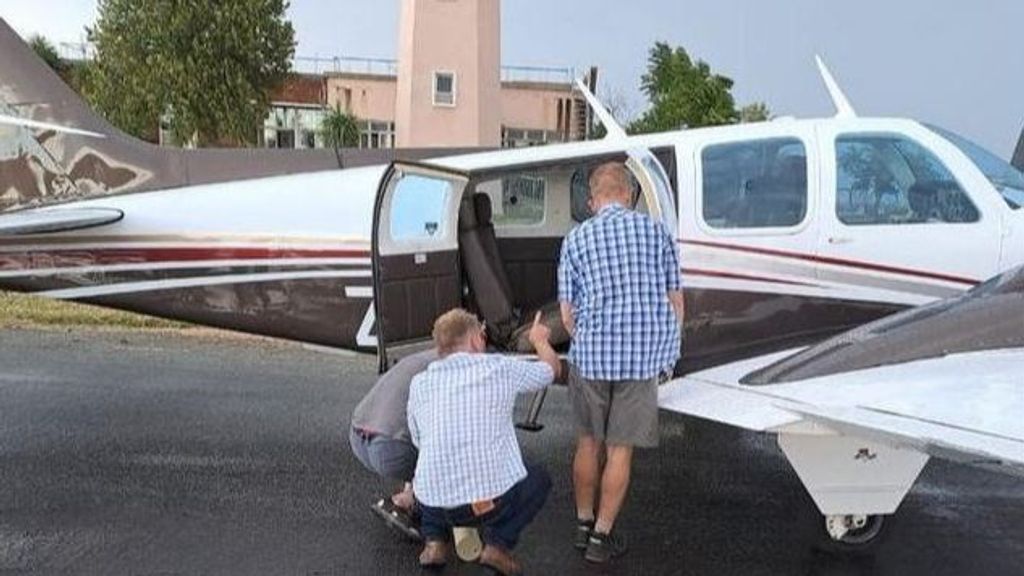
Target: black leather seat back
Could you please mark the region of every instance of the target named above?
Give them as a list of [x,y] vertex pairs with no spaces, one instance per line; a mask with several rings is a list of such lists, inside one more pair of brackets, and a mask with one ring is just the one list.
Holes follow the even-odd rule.
[[505,346],[519,323],[510,282],[502,261],[492,220],[492,210],[489,196],[485,193],[476,193],[464,199],[460,207],[459,226],[459,243],[465,275],[478,311],[487,324],[489,341],[498,346]]

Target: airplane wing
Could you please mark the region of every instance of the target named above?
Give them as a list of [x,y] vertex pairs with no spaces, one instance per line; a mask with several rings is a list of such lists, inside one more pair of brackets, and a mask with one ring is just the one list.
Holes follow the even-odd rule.
[[6,213],[0,213],[0,237],[7,236],[53,233],[101,226],[117,222],[124,218],[124,213],[120,209],[106,208],[45,208],[43,209],[32,209]]
[[870,440],[935,456],[1024,473],[1024,266],[992,279],[964,295],[891,316],[805,349],[752,359],[692,374],[660,387],[659,402],[662,408],[757,431],[776,432],[824,428],[833,433]]
[[741,384],[740,379],[759,365],[767,365],[778,359],[779,354],[693,374],[661,386],[658,402],[662,408],[757,431],[773,432],[801,422],[818,424],[839,433],[873,440],[899,448],[909,448],[937,457],[1024,473],[1024,347],[954,355],[780,384],[762,386]]

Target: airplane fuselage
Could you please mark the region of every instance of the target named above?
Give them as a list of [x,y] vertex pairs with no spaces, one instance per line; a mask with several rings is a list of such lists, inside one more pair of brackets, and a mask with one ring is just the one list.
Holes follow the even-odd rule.
[[[654,152],[671,180],[674,206],[669,206],[679,242],[689,314],[684,344],[688,370],[801,344],[905,308],[964,291],[1001,270],[1024,261],[1024,212],[1011,206],[972,161],[947,140],[913,121],[870,119],[775,122],[437,159],[429,164],[465,174],[477,188],[493,195],[502,211],[512,214],[528,196],[509,189],[508,178],[530,178],[542,195],[533,220],[509,217],[494,226],[509,275],[523,306],[554,298],[554,271],[561,239],[578,221],[572,210],[580,167],[635,148]],[[256,179],[111,196],[62,204],[49,209],[112,208],[124,212],[123,220],[102,226],[41,234],[0,236],[0,287],[253,333],[363,351],[376,350],[375,314],[386,311],[374,306],[373,250],[375,207],[385,166]],[[640,173],[637,210],[664,210]],[[505,186],[487,186],[495,173]]]

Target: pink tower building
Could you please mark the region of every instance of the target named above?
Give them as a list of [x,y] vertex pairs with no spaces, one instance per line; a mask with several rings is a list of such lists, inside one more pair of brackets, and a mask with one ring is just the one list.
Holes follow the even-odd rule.
[[397,92],[395,113],[396,143],[398,147],[474,146],[498,147],[502,142],[502,94],[500,40],[500,0],[401,0],[398,57]]

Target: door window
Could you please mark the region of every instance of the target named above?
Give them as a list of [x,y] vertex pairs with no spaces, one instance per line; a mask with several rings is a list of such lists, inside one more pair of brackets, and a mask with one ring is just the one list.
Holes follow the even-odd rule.
[[445,212],[451,192],[451,183],[445,180],[414,174],[410,174],[402,177],[397,183],[391,201],[390,236],[396,241],[411,241],[443,237],[445,233]]
[[928,149],[914,141],[902,136],[892,135],[863,134],[842,136],[836,140],[837,186],[836,212],[839,220],[848,225],[889,225],[935,223],[967,223],[979,220],[980,214],[947,167]]
[[794,227],[804,221],[808,208],[807,163],[805,146],[797,138],[776,138],[714,145],[709,146],[702,151],[703,220],[714,229],[733,229]]

